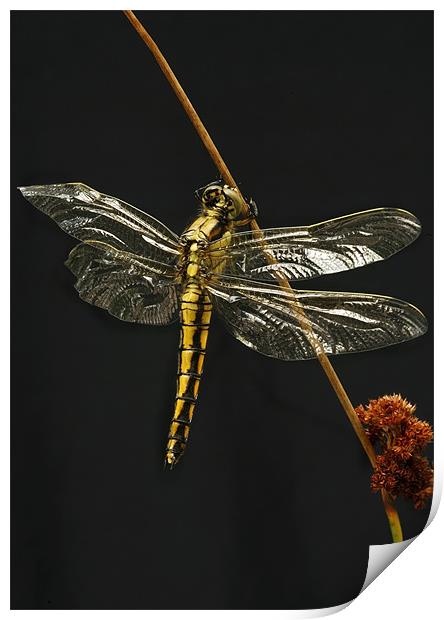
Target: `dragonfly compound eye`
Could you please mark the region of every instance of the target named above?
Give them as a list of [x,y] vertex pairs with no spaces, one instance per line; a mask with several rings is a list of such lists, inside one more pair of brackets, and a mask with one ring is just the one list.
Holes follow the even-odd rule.
[[223,189],[226,200],[228,211],[228,219],[239,221],[245,219],[246,212],[246,206],[242,197],[239,191],[235,188],[230,187],[226,184]]
[[222,186],[214,184],[209,186],[203,191],[202,198],[202,202],[206,207],[223,206],[225,203],[225,196],[223,191]]

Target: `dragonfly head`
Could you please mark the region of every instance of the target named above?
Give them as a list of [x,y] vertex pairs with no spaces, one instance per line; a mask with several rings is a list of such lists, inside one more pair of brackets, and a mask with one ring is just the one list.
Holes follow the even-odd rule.
[[238,189],[230,186],[221,182],[212,183],[203,188],[198,195],[202,205],[202,210],[204,215],[213,215],[226,222],[231,222],[237,226],[244,225],[248,223],[257,216],[257,209],[255,203],[251,200],[246,204]]

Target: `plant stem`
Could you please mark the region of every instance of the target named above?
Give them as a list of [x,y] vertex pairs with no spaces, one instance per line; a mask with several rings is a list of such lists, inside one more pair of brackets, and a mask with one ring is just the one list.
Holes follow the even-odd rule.
[[131,10],[124,10],[123,12],[144,42],[150,50],[173,90],[207,150],[215,165],[220,172],[223,178],[227,184],[238,189],[236,183],[213,141],[185,92],[162,53],[155,42]]
[[403,542],[403,534],[398,512],[397,511],[394,504],[393,499],[389,493],[384,489],[381,490],[382,499],[389,524],[393,542]]
[[[242,197],[242,195],[235,181],[215,144],[165,58],[152,38],[133,12],[125,9],[124,13],[139,35],[152,53],[157,63],[168,81],[225,182],[232,187],[237,189]],[[328,379],[357,436],[373,467],[376,465],[376,455],[372,445],[339,378],[304,314],[302,309],[295,300],[294,308],[299,320],[304,327],[315,352],[318,360]],[[399,517],[391,497],[384,490],[381,491],[384,506],[394,542],[402,541],[402,532]],[[293,291],[292,287],[286,278],[282,276],[277,276],[280,286]],[[251,229],[261,236],[261,230],[256,220],[251,220],[250,225]],[[267,254],[269,260],[273,262],[271,257]]]

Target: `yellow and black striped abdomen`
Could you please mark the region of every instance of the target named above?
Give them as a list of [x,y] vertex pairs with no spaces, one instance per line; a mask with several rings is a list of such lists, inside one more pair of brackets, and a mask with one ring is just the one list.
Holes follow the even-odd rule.
[[203,368],[208,332],[212,310],[211,300],[195,280],[187,284],[182,295],[180,313],[181,329],[175,406],[168,439],[166,457],[166,464],[172,468],[178,461],[185,449],[196,404]]

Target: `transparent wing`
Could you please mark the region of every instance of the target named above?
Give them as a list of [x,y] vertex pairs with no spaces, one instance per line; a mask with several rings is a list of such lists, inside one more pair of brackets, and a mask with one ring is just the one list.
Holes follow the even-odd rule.
[[101,307],[117,318],[127,321],[153,325],[165,325],[177,319],[178,313],[178,289],[175,281],[149,272],[144,268],[133,263],[129,263],[124,257],[118,258],[111,253],[100,250],[95,247],[83,243],[76,246],[71,252],[65,264],[77,278],[75,286],[81,298],[91,304]]
[[206,285],[230,332],[244,344],[263,354],[283,360],[309,359],[315,357],[313,343],[319,343],[325,352],[330,355],[370,350],[402,342],[423,335],[427,329],[426,319],[418,309],[406,302],[393,298],[367,294],[312,291],[293,291],[265,283],[251,282],[230,277],[223,276],[212,278]]
[[349,215],[306,227],[283,228],[262,230],[260,234],[251,231],[232,234],[230,246],[222,249],[214,243],[208,247],[208,268],[211,272],[212,264],[219,264],[224,259],[224,274],[264,281],[275,281],[276,270],[289,280],[302,280],[363,266],[387,258],[408,245],[420,234],[421,227],[416,217],[407,211],[391,208],[381,208]]
[[19,188],[25,198],[40,210],[54,219],[64,231],[83,242],[97,247],[119,256],[124,251],[127,261],[147,259],[151,262],[149,266],[153,269],[155,261],[165,265],[174,265],[179,254],[178,236],[160,222],[143,212],[118,199],[103,194],[81,183],[67,183],[65,184],[39,185]]

